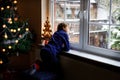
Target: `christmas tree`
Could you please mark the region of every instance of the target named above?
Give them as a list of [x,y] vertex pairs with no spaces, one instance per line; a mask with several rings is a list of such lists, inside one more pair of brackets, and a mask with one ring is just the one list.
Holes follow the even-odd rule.
[[48,19],[48,16],[47,19],[44,24],[44,27],[42,37],[43,40],[48,41],[44,43],[46,44],[48,42],[52,35],[52,30],[50,29],[51,27],[50,23]]
[[18,14],[16,4],[17,6],[17,1],[15,0],[0,0],[0,10],[1,8],[0,13],[0,54],[12,55],[15,54],[22,53],[26,52],[25,53],[30,50],[32,42],[31,43],[32,39],[32,35],[29,29],[29,26],[27,21],[28,20],[24,21],[21,20],[19,15]]

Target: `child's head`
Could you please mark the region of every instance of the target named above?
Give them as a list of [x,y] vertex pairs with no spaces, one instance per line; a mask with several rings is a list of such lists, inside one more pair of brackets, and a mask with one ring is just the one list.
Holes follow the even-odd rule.
[[62,30],[66,31],[67,33],[67,24],[63,23],[59,23],[57,27],[57,31]]

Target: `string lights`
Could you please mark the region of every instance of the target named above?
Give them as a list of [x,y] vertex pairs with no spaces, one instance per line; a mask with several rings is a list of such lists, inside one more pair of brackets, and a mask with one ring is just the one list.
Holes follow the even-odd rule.
[[[2,19],[2,23],[1,21],[0,26],[1,24],[0,28],[1,26],[0,33],[0,38],[1,36],[0,41],[1,41],[0,44],[0,50],[1,48],[0,52],[7,53],[7,50],[9,54],[9,50],[10,50],[14,51],[12,50],[14,46],[15,49],[13,50],[19,50],[19,47],[20,49],[21,47],[20,51],[21,50],[24,50],[22,49],[24,48],[20,46],[23,45],[21,46],[25,45],[23,46],[26,48],[26,46],[23,42],[23,41],[27,43],[29,42],[29,44],[31,44],[29,40],[31,40],[31,39],[30,35],[31,35],[30,31],[28,27],[28,23],[26,21],[24,22],[23,20],[23,22],[19,20],[18,14],[16,10],[17,10],[16,4],[18,3],[17,0],[11,1],[13,0],[6,1],[8,0],[1,0],[0,3],[0,8],[1,12],[0,17]],[[30,39],[27,40],[27,38],[30,38]],[[26,49],[24,49],[25,50],[28,50]],[[29,34],[29,37],[28,36]]]

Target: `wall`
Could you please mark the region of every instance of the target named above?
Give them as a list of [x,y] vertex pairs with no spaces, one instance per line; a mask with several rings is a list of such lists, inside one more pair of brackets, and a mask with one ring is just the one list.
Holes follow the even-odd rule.
[[101,67],[96,66],[88,63],[81,60],[82,61],[74,59],[73,59],[69,57],[61,55],[61,57],[60,55],[61,63],[64,75],[64,80],[120,80],[120,73],[115,72],[111,70],[105,69]]
[[36,1],[32,0],[18,0],[18,6],[17,4],[18,10],[18,12],[20,16],[23,20],[29,19],[29,23],[30,29],[35,35],[35,42],[36,44],[40,43],[40,41],[41,37],[40,39],[41,31],[41,19],[42,21],[41,16],[41,0],[34,0]]

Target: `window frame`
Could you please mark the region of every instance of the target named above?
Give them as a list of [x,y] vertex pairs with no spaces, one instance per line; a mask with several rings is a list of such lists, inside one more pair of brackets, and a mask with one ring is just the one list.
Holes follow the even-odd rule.
[[[102,48],[89,45],[88,46],[88,42],[89,38],[88,40],[89,36],[88,38],[89,30],[88,31],[89,27],[89,15],[90,9],[89,8],[90,4],[90,0],[79,0],[81,1],[80,4],[81,8],[80,6],[80,38],[79,36],[80,40],[79,38],[80,42],[79,40],[80,43],[78,44],[70,43],[71,45],[71,49],[77,50],[80,51],[89,52],[87,53],[93,54],[104,57],[116,60],[120,60],[120,51],[118,51],[107,49]],[[52,25],[54,24],[54,14],[52,14],[51,13],[52,19],[51,17]],[[53,13],[54,9],[53,10],[54,6],[52,5],[53,6],[51,10],[52,12]],[[53,2],[55,1],[51,0],[53,4],[55,3]]]
[[102,48],[88,45],[87,42],[88,44],[88,37],[87,37],[89,33],[89,29],[88,31],[89,27],[89,14],[90,10],[89,12],[90,8],[89,10],[90,2],[90,0],[86,0],[84,4],[85,4],[86,8],[86,12],[84,12],[84,25],[82,25],[87,27],[83,27],[84,31],[84,35],[85,33],[84,37],[85,35],[84,40],[85,40],[83,50],[91,52],[97,55],[103,56],[109,58],[113,59],[120,60],[120,51],[118,51],[107,49]]

